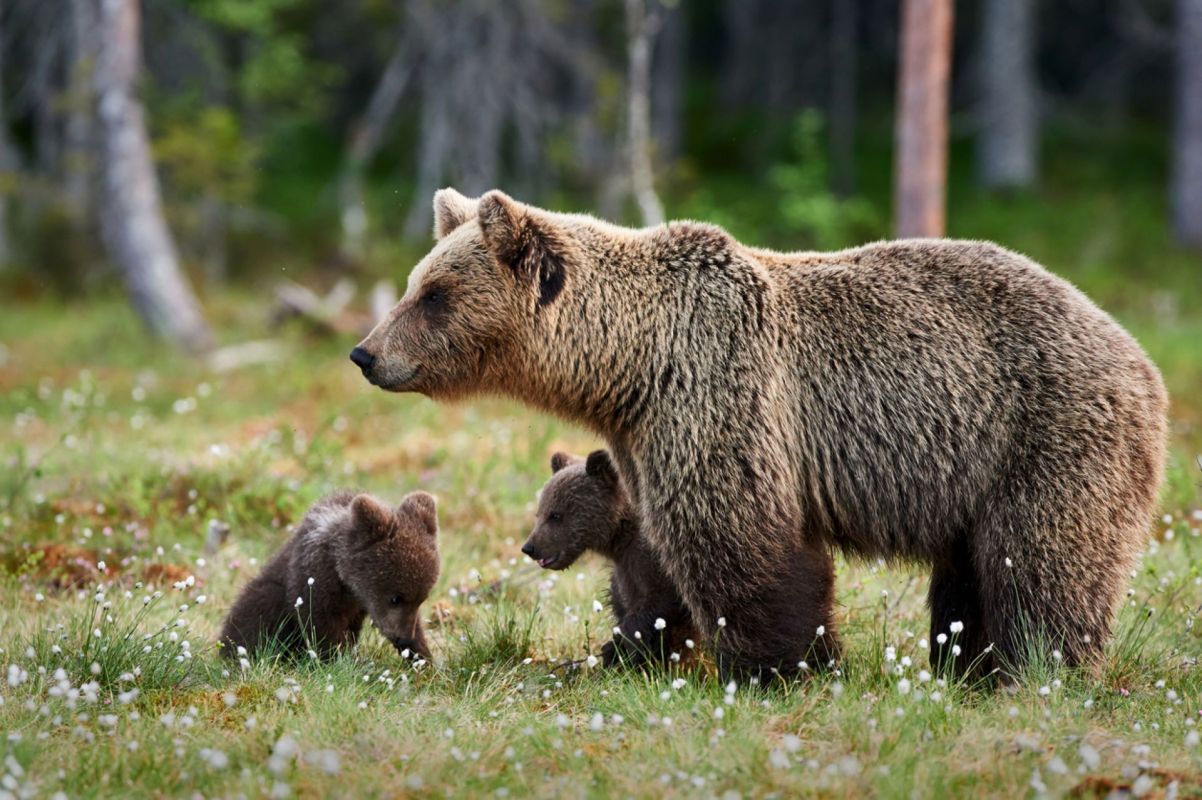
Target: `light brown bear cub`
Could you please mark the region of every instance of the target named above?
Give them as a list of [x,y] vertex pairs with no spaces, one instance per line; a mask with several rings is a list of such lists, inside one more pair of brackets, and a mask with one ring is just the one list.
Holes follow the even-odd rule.
[[273,642],[294,655],[312,647],[323,659],[356,642],[366,615],[404,657],[431,658],[418,612],[439,576],[440,565],[437,541],[438,522],[435,498],[424,492],[411,492],[395,510],[368,495],[342,491],[321,499],[307,512],[294,535],[242,592],[227,616],[220,638],[224,656],[236,657],[242,648],[249,655]]
[[545,569],[563,570],[569,567],[588,549],[612,560],[614,568],[611,576],[610,601],[617,625],[614,639],[602,648],[602,663],[608,666],[619,661],[632,665],[667,659],[671,653],[687,653],[686,641],[698,638],[686,605],[639,529],[638,519],[607,451],[599,449],[583,459],[563,453],[554,454],[551,461],[552,476],[540,492],[535,528],[521,550]]

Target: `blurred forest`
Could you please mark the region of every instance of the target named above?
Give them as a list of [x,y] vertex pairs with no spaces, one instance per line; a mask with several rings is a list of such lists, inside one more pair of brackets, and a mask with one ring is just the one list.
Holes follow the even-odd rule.
[[[1202,272],[1190,250],[1202,248],[1202,0],[572,0],[0,0],[0,287],[8,297],[85,296],[124,285],[151,328],[195,350],[212,343],[198,301],[219,287],[279,278],[281,270],[326,285],[338,276],[399,278],[429,241],[431,194],[445,184],[472,195],[497,186],[526,201],[639,224],[690,216],[724,224],[745,241],[791,249],[837,247],[904,232],[940,233],[945,174],[948,187],[947,233],[993,238],[1048,261],[1058,250],[1032,237],[1031,225],[1077,249],[1088,236],[1073,230],[1080,214],[1101,225],[1096,203],[1111,203],[1132,232],[1130,251],[1146,252],[1148,243]],[[906,206],[926,203],[906,187],[911,163],[920,183],[936,184],[930,223],[906,223]]]

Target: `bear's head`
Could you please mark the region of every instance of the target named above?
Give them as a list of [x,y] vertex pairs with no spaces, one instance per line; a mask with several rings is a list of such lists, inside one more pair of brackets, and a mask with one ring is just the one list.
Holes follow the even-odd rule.
[[440,563],[437,541],[438,525],[435,498],[421,491],[408,494],[397,508],[391,508],[369,495],[360,493],[352,502],[349,528],[345,533],[338,559],[338,570],[341,578],[359,600],[378,629],[403,655],[405,650],[429,659],[420,623],[419,610],[439,577]]
[[570,567],[586,549],[605,551],[620,528],[626,501],[616,469],[606,450],[597,450],[584,459],[557,452],[551,459],[552,475],[540,492],[534,529],[521,549],[542,568],[560,570]]
[[474,200],[451,189],[442,189],[434,197],[436,245],[411,272],[407,290],[396,306],[352,352],[350,357],[372,384],[393,392],[419,392],[443,399],[497,388],[498,372],[520,356],[523,341],[533,328],[539,313],[555,302],[565,285],[576,250],[562,222],[546,212],[520,204],[497,190]]

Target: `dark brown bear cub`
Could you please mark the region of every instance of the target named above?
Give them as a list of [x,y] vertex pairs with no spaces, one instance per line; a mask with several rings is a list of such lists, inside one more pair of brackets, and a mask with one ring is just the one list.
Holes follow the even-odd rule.
[[404,657],[431,658],[418,612],[437,579],[440,567],[437,543],[437,512],[434,497],[424,492],[411,492],[395,510],[368,495],[343,491],[321,499],[305,515],[293,536],[242,592],[227,616],[220,639],[224,656],[249,656],[274,641],[286,652],[296,654],[311,649],[324,659],[356,642],[365,617],[369,615],[377,627]]
[[545,569],[566,570],[588,549],[610,559],[614,566],[611,578],[610,601],[618,625],[614,639],[602,648],[602,662],[608,666],[620,660],[628,664],[665,660],[673,653],[687,653],[686,642],[697,637],[690,615],[682,599],[639,530],[637,517],[607,451],[597,450],[584,459],[557,452],[551,459],[552,476],[541,490],[535,528],[521,550]]

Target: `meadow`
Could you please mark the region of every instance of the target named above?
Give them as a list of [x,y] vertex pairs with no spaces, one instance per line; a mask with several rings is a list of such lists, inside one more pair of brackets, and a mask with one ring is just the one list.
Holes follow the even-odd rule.
[[[931,677],[923,569],[903,565],[839,561],[838,614],[847,656],[836,672],[772,689],[721,683],[706,656],[665,671],[605,670],[587,665],[609,636],[605,566],[591,558],[562,573],[540,572],[519,553],[553,451],[585,452],[599,443],[577,429],[505,401],[482,399],[451,407],[371,389],[345,357],[354,339],[320,336],[300,325],[285,327],[278,361],[226,371],[150,344],[121,298],[104,295],[73,302],[38,296],[8,303],[0,317],[0,597],[0,796],[443,796],[960,797],[1073,796],[1202,797],[1202,535],[1202,313],[1188,301],[1202,281],[1197,261],[1137,232],[1150,200],[1137,194],[1061,197],[1050,191],[1046,201],[979,201],[953,196],[955,234],[999,239],[1031,254],[1080,284],[1135,332],[1164,370],[1173,398],[1173,448],[1163,500],[1102,670],[1096,678],[1066,670],[1050,655],[1032,664],[1014,687],[999,689]],[[424,611],[435,662],[414,669],[370,628],[359,648],[328,663],[267,659],[246,667],[218,658],[213,642],[225,609],[312,501],[335,488],[358,486],[391,500],[419,487],[439,496],[443,575]],[[225,345],[267,336],[263,286],[236,286],[207,296],[206,308]]]

